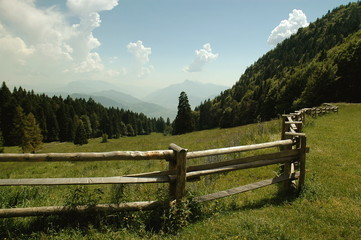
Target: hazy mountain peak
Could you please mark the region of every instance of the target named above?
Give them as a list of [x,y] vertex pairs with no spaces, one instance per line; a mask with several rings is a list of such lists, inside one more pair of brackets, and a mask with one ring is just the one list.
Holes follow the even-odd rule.
[[178,99],[179,95],[183,90],[187,94],[191,107],[198,105],[203,101],[209,98],[212,98],[217,95],[221,93],[220,92],[230,87],[208,83],[203,83],[187,79],[184,82],[170,85],[170,86],[160,89],[150,94],[142,99],[145,101],[154,103],[172,109],[176,109],[178,105]]

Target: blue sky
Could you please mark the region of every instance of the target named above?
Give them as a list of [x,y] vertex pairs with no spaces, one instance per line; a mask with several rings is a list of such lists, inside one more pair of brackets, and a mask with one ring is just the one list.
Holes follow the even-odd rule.
[[69,82],[77,80],[101,80],[120,86],[127,85],[143,88],[147,92],[189,79],[195,81],[231,86],[237,81],[246,68],[281,41],[299,28],[320,18],[330,10],[349,1],[337,0],[186,0],[179,1],[161,0],[69,0],[65,1],[31,0],[0,0],[0,68],[2,79],[10,86],[22,86],[36,90],[52,90],[64,86]]

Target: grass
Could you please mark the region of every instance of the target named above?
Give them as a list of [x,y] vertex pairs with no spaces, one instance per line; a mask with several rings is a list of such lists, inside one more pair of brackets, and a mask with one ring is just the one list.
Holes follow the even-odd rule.
[[[88,222],[84,225],[64,224],[57,218],[17,218],[0,220],[0,237],[5,238],[34,239],[359,239],[361,235],[361,188],[359,184],[361,177],[361,153],[359,149],[361,142],[361,104],[338,104],[340,110],[338,114],[330,114],[314,119],[308,116],[305,130],[310,151],[307,157],[307,171],[305,187],[299,196],[278,196],[276,185],[200,205],[201,214],[198,219],[175,235],[147,230],[142,221],[147,217],[151,220],[150,216],[133,213],[126,214],[113,219],[109,216],[102,216],[98,221]],[[279,140],[279,120],[264,123],[229,129],[219,129],[204,131],[178,136],[164,136],[157,134],[112,140],[107,143],[100,143],[101,139],[92,139],[89,144],[79,147],[69,143],[50,143],[43,146],[42,152],[62,152],[166,149],[169,143],[173,142],[191,151],[269,141]],[[72,163],[1,163],[0,178],[29,177],[111,176],[129,172],[136,172],[168,167],[163,162],[157,161],[152,164],[128,162]],[[17,206],[34,206],[63,204],[72,199],[77,187],[62,187],[0,188],[0,207]],[[202,181],[187,185],[188,190],[196,194],[212,192],[271,177],[277,169],[271,167],[240,171],[202,178]],[[158,193],[164,191],[164,185],[131,185],[122,189],[115,189],[111,186],[94,186],[86,189],[87,194],[79,195],[80,200],[89,201],[86,197],[93,196],[90,201],[110,202],[114,196],[128,200],[161,197]],[[6,148],[5,152],[17,152],[17,148]],[[220,159],[206,159],[206,161],[217,161]]]

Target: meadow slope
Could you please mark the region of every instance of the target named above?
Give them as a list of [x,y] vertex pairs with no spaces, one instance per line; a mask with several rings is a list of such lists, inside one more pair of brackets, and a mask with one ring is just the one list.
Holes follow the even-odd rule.
[[306,133],[310,152],[307,156],[307,167],[306,186],[299,197],[291,201],[287,201],[277,204],[267,202],[263,204],[247,206],[236,210],[220,213],[208,219],[198,222],[182,232],[178,239],[360,239],[361,233],[361,188],[360,184],[361,178],[361,153],[360,149],[361,139],[361,104],[338,104],[340,110],[338,114],[330,114],[314,120],[308,117],[308,126],[304,129]]
[[[310,151],[307,157],[307,171],[305,188],[299,195],[287,196],[277,196],[277,186],[272,186],[205,204],[200,209],[202,213],[197,220],[175,235],[150,232],[134,227],[113,227],[89,225],[85,227],[79,226],[63,226],[59,227],[49,224],[45,227],[34,228],[34,222],[51,221],[53,218],[34,221],[32,218],[0,220],[0,237],[35,239],[358,239],[361,235],[361,188],[359,184],[361,180],[361,154],[359,147],[361,143],[361,104],[338,104],[340,113],[333,113],[314,119],[308,116],[305,130]],[[254,142],[279,140],[279,120],[228,129],[219,129],[204,131],[173,137],[154,134],[150,136],[142,136],[111,141],[105,144],[99,144],[100,139],[91,140],[90,144],[79,147],[64,143],[55,143],[44,145],[43,152],[132,150],[164,149],[171,141],[192,150],[248,144]],[[142,170],[162,166],[161,162],[152,166],[146,164],[135,169],[114,162],[110,163],[74,166],[70,163],[65,163],[68,171],[59,173],[63,165],[31,166],[26,163],[16,167],[12,164],[1,164],[1,178],[33,175],[44,176],[63,175],[112,175],[116,173]],[[226,188],[230,185],[267,177],[272,168],[261,168],[254,171],[242,171],[211,179],[190,186],[190,190],[199,194]],[[68,199],[56,200],[58,195],[70,195],[62,188],[55,191],[46,187],[45,192],[51,196],[50,200],[43,201],[37,200],[20,202],[17,206],[49,204],[61,204]],[[135,189],[129,188],[129,192],[146,190],[149,195],[151,190],[139,187]],[[17,148],[6,148],[6,152],[17,152]],[[108,201],[112,198],[110,194],[101,200]],[[3,196],[7,195],[4,188],[0,190]],[[129,193],[127,199],[135,197]],[[210,188],[209,183],[214,184]]]

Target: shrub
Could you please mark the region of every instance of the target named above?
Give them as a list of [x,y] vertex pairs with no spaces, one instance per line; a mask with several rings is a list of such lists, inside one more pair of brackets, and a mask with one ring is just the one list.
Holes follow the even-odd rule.
[[104,143],[108,142],[108,134],[104,133],[102,135],[102,139],[101,143]]

